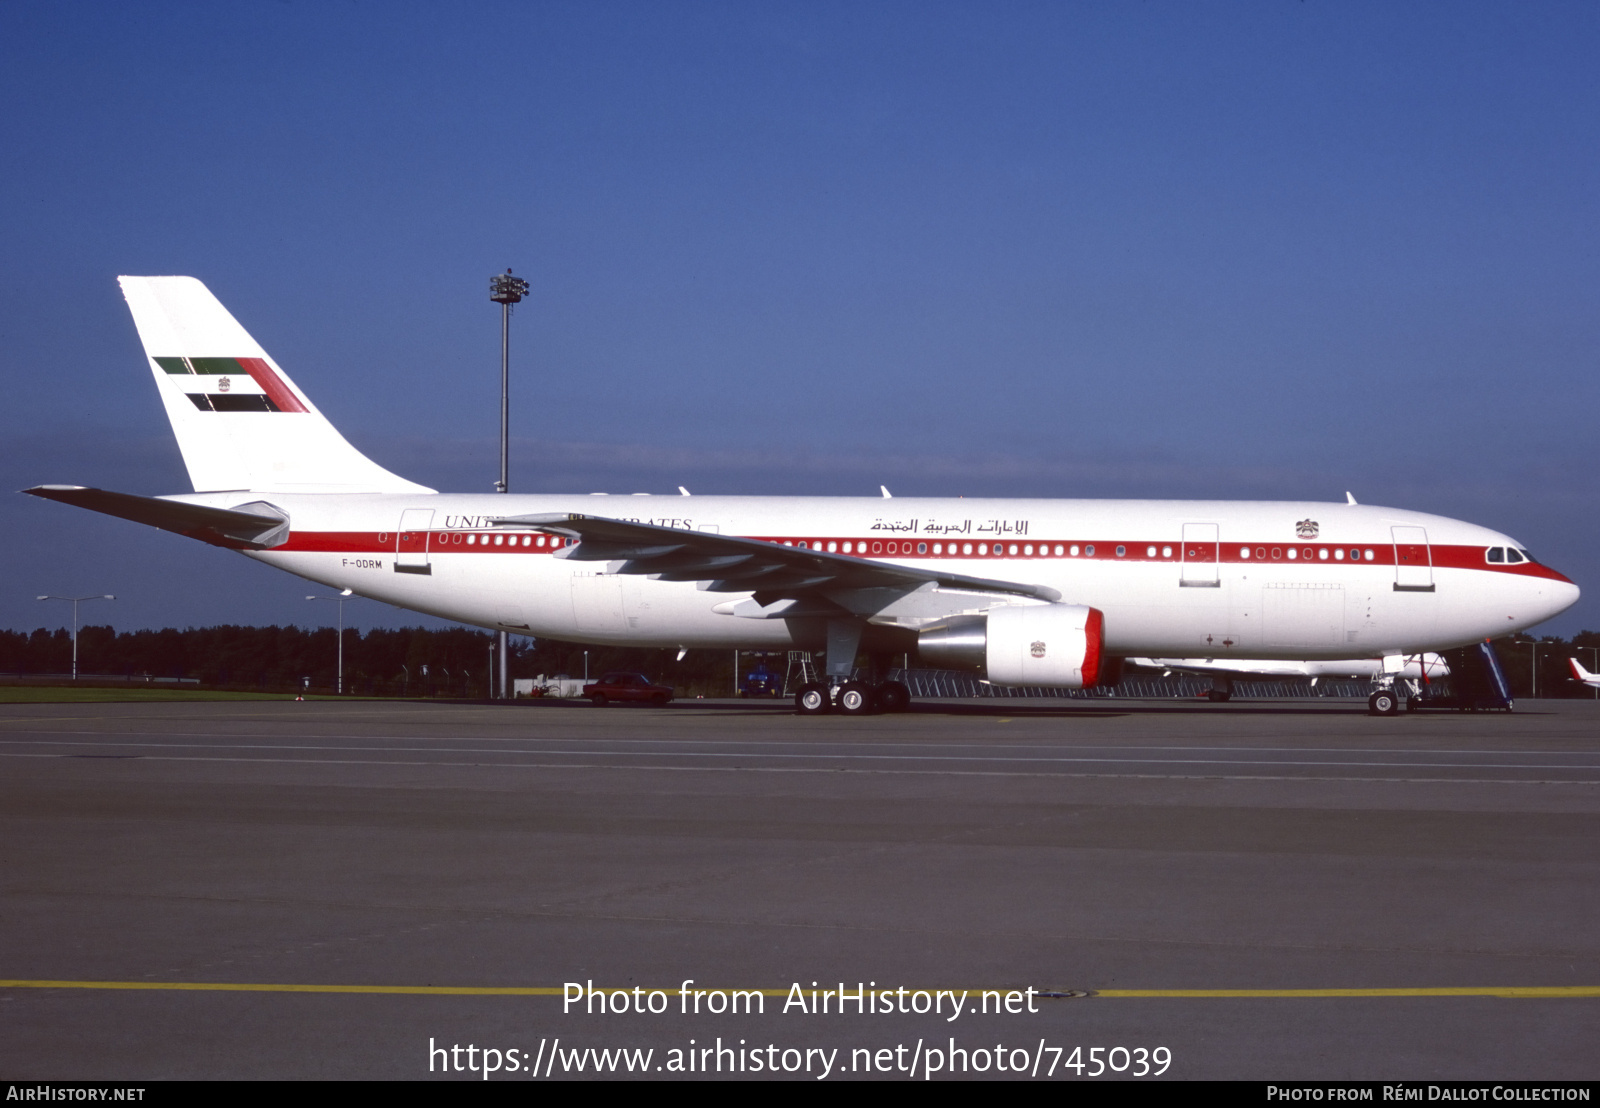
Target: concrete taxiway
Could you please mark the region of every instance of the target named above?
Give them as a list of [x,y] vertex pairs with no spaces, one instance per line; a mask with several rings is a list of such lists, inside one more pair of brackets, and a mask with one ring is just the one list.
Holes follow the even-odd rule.
[[[10,1078],[421,1077],[442,1076],[436,1046],[496,1050],[499,1081],[574,1077],[571,1049],[649,1048],[649,1076],[688,1049],[837,1050],[828,1076],[922,1077],[937,1043],[941,1066],[1024,1062],[1025,1075],[1080,1080],[1064,1062],[1097,1046],[1131,1078],[1139,1049],[1168,1048],[1175,1078],[1595,1078],[1600,1026],[1600,708],[1596,701],[1532,701],[1513,714],[1368,717],[1359,702],[1187,703],[1105,700],[923,705],[903,716],[796,718],[780,705],[687,702],[661,710],[537,704],[275,702],[0,706],[0,1075]],[[1004,1014],[782,1010],[791,984],[817,988],[1098,992]],[[588,981],[607,988],[662,990],[666,1012],[580,1013],[542,990]],[[678,989],[767,989],[764,1014],[682,1014]],[[1255,996],[1177,995],[1186,990],[1259,990]]]

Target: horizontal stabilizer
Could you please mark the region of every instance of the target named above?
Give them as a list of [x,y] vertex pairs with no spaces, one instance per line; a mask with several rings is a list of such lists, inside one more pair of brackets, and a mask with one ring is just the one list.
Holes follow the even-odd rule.
[[170,531],[216,545],[236,549],[267,549],[287,542],[290,526],[287,514],[273,505],[259,501],[225,509],[78,486],[46,485],[23,490],[28,494],[65,503]]

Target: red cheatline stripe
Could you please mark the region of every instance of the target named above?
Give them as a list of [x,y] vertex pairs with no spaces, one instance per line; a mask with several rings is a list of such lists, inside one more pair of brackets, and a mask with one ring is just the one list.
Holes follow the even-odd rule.
[[[1222,564],[1252,564],[1325,570],[1348,566],[1379,567],[1395,565],[1392,545],[1294,546],[1300,557],[1292,561],[1286,558],[1287,547],[1262,544],[1263,557],[1255,558],[1256,545],[1239,541],[1224,545]],[[984,560],[1040,560],[1182,564],[1180,544],[1156,544],[1157,555],[1147,556],[1148,540],[1124,540],[1125,556],[1116,557],[1116,541],[1033,542],[1035,554],[1022,553],[1027,544],[1019,544],[1019,553],[983,554]],[[332,532],[295,531],[280,552],[375,553],[395,552],[394,533]],[[1433,569],[1460,569],[1569,581],[1563,574],[1539,563],[1486,564],[1483,546],[1432,546]],[[494,532],[468,531],[429,531],[427,553],[550,553],[552,547],[492,546],[480,541]],[[981,555],[957,553],[960,544],[941,542],[941,551],[916,554],[912,542],[900,541],[896,550],[870,554],[857,550],[847,556],[867,559],[977,559]],[[834,542],[841,552],[845,540],[861,547],[859,540],[806,538],[802,540],[752,535],[758,541],[796,545],[801,541],[819,545]],[[1350,560],[1348,549],[1374,550],[1374,560]],[[1347,556],[1343,561],[1332,558],[1332,549],[1343,549]],[[1331,553],[1327,560],[1315,557],[1315,551],[1326,547]],[[1251,558],[1239,557],[1241,547],[1251,546]],[[478,536],[479,544],[466,544],[465,535]],[[1065,552],[1075,544],[1080,552],[1075,556]],[[421,541],[409,552],[423,553]],[[1171,547],[1171,556],[1163,556],[1159,551]],[[1057,545],[1064,547],[1061,555],[1052,552]],[[1280,550],[1277,560],[1270,555],[1273,549]],[[1307,549],[1314,550],[1311,558],[1304,556]],[[1089,546],[1096,548],[1093,555],[1086,553]]]
[[273,371],[263,359],[253,358],[237,358],[238,362],[249,374],[278,408],[281,412],[304,413],[308,410],[293,392]]

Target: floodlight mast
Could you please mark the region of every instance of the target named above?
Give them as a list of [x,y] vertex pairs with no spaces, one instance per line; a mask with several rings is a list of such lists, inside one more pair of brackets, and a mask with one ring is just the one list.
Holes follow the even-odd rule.
[[115,594],[102,594],[93,596],[71,597],[48,595],[35,596],[38,601],[52,600],[63,600],[73,603],[72,660],[72,679],[75,683],[78,678],[78,630],[79,626],[78,613],[78,603],[99,599],[116,600]]
[[307,601],[326,600],[335,601],[338,605],[338,626],[336,675],[336,695],[343,696],[343,641],[344,631],[343,608],[344,602],[352,596],[354,590],[346,588],[337,596],[328,596],[310,595],[306,596]]
[[[496,483],[496,492],[503,494],[509,492],[509,320],[512,305],[519,303],[529,291],[528,281],[512,276],[512,271],[509,267],[503,275],[498,274],[491,277],[491,300],[502,306],[502,336],[499,479]],[[497,657],[496,679],[491,690],[491,698],[506,699],[508,690],[508,635],[504,630],[496,632],[495,644]]]
[[509,381],[508,364],[509,342],[509,319],[511,306],[520,302],[530,289],[525,280],[513,276],[509,267],[504,275],[494,275],[491,279],[491,300],[502,305],[501,407],[500,412],[500,468],[496,491],[503,494],[509,491]]

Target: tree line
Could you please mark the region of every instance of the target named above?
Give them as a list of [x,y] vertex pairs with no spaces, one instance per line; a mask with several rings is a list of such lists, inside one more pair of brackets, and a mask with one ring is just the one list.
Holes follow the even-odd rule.
[[[79,630],[79,668],[84,678],[195,680],[208,687],[267,691],[332,690],[337,682],[338,632],[331,628],[222,626],[118,632],[110,625],[90,625]],[[412,628],[344,631],[345,691],[355,694],[484,697],[489,695],[491,633],[467,628]],[[678,689],[678,696],[725,696],[733,693],[733,651],[692,650],[680,661],[675,650],[593,646],[512,636],[509,667],[511,678],[598,675],[609,670],[634,670]],[[1595,692],[1572,680],[1567,659],[1574,656],[1591,671],[1600,672],[1600,632],[1584,631],[1572,638],[1513,636],[1494,641],[1515,697],[1545,697],[1593,697]],[[40,678],[71,673],[72,643],[67,630],[39,628],[31,632],[0,631],[0,677]],[[746,652],[740,668],[746,673],[756,659]],[[781,672],[785,661],[780,655],[766,661]]]
[[[81,627],[78,642],[78,671],[85,681],[97,676],[123,680],[195,680],[207,687],[268,691],[329,690],[335,688],[339,648],[338,632],[331,628],[223,626],[117,632],[110,624]],[[489,693],[491,633],[467,628],[412,628],[343,631],[344,691],[355,694],[486,697]],[[604,647],[512,637],[508,669],[512,679],[563,674],[575,677],[617,669],[635,670],[678,688],[679,696],[732,694],[733,651],[692,651],[679,663],[676,650]],[[40,678],[71,673],[72,642],[67,630],[38,628],[32,632],[0,631],[0,677]]]

